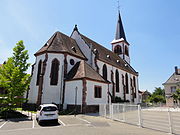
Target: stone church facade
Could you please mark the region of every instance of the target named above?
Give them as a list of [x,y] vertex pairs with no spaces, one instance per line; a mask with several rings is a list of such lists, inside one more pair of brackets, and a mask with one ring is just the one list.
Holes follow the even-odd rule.
[[35,53],[36,61],[32,68],[32,78],[29,91],[28,98],[28,103],[38,105],[46,103],[54,103],[58,104],[61,108],[66,109],[73,107],[76,103],[82,113],[88,110],[92,110],[100,104],[106,104],[110,103],[115,102],[115,97],[119,97],[123,100],[127,100],[132,103],[139,103],[138,92],[138,73],[131,67],[130,62],[129,50],[130,44],[127,42],[121,18],[120,13],[119,13],[117,25],[116,30],[115,39],[111,42],[112,46],[112,50],[109,50],[104,47],[96,42],[85,36],[79,32],[76,25],[70,37],[60,32],[53,33],[53,35],[40,50]]

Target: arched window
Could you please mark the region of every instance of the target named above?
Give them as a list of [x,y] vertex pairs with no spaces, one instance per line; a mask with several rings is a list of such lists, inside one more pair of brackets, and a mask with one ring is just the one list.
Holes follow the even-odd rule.
[[107,67],[105,63],[103,66],[103,72],[102,70],[103,74],[103,77],[106,81],[107,79]]
[[37,77],[36,85],[39,85],[40,78],[42,66],[42,60],[40,60],[38,64],[38,68]]
[[134,75],[133,79],[134,91],[134,96],[136,99],[136,80]]
[[116,47],[115,45],[114,52],[115,53],[119,55],[123,53],[122,52],[121,46],[117,45]]
[[50,83],[52,85],[57,85],[58,81],[58,77],[59,73],[58,75],[59,71],[59,61],[55,58],[52,62],[51,68],[51,72],[50,77],[51,78]]
[[127,72],[125,76],[126,86],[126,94],[129,94],[129,85],[128,80],[128,76]]
[[119,92],[119,73],[117,69],[116,71],[116,76],[115,74],[116,78],[116,92]]
[[129,56],[129,53],[128,48],[129,47],[125,46],[125,55]]

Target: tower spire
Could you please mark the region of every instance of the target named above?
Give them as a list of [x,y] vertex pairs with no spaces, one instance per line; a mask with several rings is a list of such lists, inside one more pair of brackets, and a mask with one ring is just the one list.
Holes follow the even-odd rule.
[[131,45],[127,42],[126,37],[123,26],[121,18],[120,11],[119,0],[118,2],[118,19],[116,28],[115,39],[111,42],[112,46],[112,51],[118,55],[124,60],[128,63],[130,64],[129,48],[129,45]]
[[119,3],[118,5],[118,20],[116,28],[115,40],[116,40],[123,38],[126,42],[126,38],[123,26],[122,22],[119,8]]

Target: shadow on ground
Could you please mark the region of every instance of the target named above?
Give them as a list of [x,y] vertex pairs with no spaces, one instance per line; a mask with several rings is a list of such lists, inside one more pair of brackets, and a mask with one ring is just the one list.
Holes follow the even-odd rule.
[[57,126],[62,125],[58,122],[50,121],[47,121],[39,123],[40,126],[44,127],[53,126]]
[[27,117],[24,118],[12,118],[8,119],[8,121],[15,122],[28,121],[33,121]]
[[19,118],[23,118],[21,119],[25,118],[24,119],[28,118],[28,116],[14,110],[9,110],[11,111],[5,111],[0,113],[0,118],[3,119],[13,119],[16,118],[14,119]]
[[99,113],[87,113],[84,115],[93,116],[100,116]]

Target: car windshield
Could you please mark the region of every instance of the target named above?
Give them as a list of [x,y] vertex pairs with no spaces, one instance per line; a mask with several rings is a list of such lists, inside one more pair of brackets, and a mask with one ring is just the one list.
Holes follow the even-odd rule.
[[58,108],[51,106],[47,106],[49,107],[43,107],[42,111],[56,111],[57,109]]

